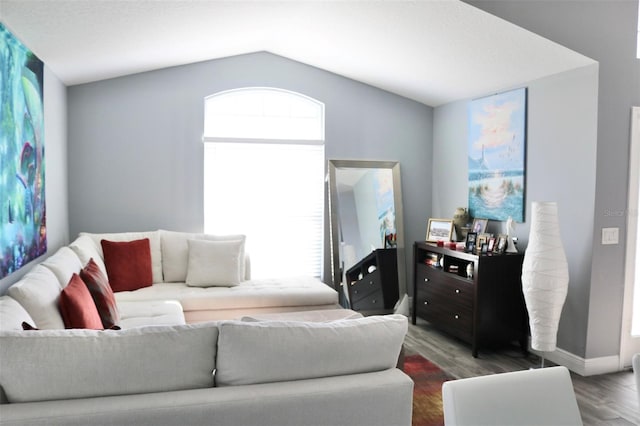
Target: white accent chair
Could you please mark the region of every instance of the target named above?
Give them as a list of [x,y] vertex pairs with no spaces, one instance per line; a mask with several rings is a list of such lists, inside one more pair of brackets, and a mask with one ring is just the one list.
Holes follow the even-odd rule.
[[527,425],[536,426],[583,425],[569,372],[566,367],[559,366],[483,376],[444,382],[442,390],[445,426],[482,425],[503,425],[516,426]]
[[637,353],[633,355],[632,360],[632,365],[636,383],[636,387],[638,396],[639,403],[640,405],[640,353]]

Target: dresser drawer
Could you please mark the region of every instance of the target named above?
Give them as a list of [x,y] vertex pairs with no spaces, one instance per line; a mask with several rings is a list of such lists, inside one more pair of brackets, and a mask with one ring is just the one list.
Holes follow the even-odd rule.
[[416,314],[431,323],[435,326],[455,336],[467,341],[471,340],[473,327],[473,311],[472,306],[468,306],[448,303],[448,301],[437,297],[429,297],[427,292],[421,291],[417,293]]
[[440,271],[421,271],[424,273],[418,273],[419,281],[416,281],[416,292],[432,299],[447,300],[453,304],[472,307],[474,298],[474,286],[472,282],[463,279],[451,274]]
[[432,292],[428,290],[419,290],[416,296],[417,297],[416,306],[417,312],[420,316],[434,312],[457,319],[456,316],[460,318],[472,318],[473,312],[473,305],[472,301],[467,301],[460,299],[446,297],[436,292]]
[[380,274],[377,270],[373,272],[368,274],[361,279],[355,282],[350,284],[349,290],[349,294],[352,304],[357,301],[368,296],[372,293],[377,291],[380,292],[382,287],[381,286],[381,279]]
[[383,295],[381,290],[369,293],[369,294],[355,301],[351,301],[351,308],[356,311],[373,310],[378,310],[384,308],[384,304]]

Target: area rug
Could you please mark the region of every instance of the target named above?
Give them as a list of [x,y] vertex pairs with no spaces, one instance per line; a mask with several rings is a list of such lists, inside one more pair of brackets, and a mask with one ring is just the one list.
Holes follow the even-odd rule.
[[403,371],[414,380],[413,408],[413,426],[440,426],[444,424],[441,391],[442,385],[445,381],[453,379],[438,367],[420,355],[407,355],[404,360]]

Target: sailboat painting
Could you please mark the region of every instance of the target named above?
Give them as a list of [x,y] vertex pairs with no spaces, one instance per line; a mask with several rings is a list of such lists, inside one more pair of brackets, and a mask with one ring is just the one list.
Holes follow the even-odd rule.
[[468,116],[468,193],[469,209],[471,217],[505,221],[510,217],[517,222],[524,222],[525,200],[525,165],[527,117],[527,88],[521,88],[470,101]]
[[43,82],[43,63],[12,34],[4,25],[0,23],[0,279],[16,271],[32,260],[47,252],[45,193]]

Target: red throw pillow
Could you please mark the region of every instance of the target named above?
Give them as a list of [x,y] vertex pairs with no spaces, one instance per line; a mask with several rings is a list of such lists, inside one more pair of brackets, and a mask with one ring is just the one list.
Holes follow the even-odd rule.
[[97,309],[89,291],[79,275],[74,273],[68,285],[62,290],[59,302],[60,311],[64,322],[65,328],[84,328],[102,330],[103,326]]
[[34,326],[33,326],[25,321],[23,321],[22,324],[22,329],[26,331],[33,331],[31,330],[39,331],[39,329]]
[[104,328],[108,329],[119,323],[119,316],[114,295],[107,278],[92,258],[80,272],[80,276],[86,285],[93,299],[101,319]]
[[114,292],[135,290],[141,288],[151,286],[153,281],[151,261],[151,256],[149,238],[124,242],[116,242],[105,240],[100,240],[104,255],[104,260],[107,272],[109,284]]

